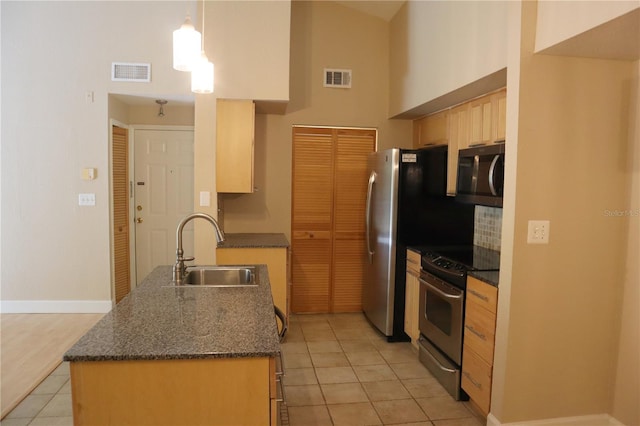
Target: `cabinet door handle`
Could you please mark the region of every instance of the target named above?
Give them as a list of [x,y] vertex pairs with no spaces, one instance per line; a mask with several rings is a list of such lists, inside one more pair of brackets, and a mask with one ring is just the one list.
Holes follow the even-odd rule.
[[285,387],[282,378],[278,378],[277,380],[276,378],[276,401],[279,402],[283,402],[283,404],[286,400]]
[[284,376],[285,375],[284,364],[284,360],[281,354],[276,356],[275,360],[276,364],[276,372],[275,370],[276,377]]
[[487,302],[489,301],[489,297],[478,292],[472,289],[467,289],[467,292],[484,301]]
[[481,389],[482,389],[482,384],[475,381],[472,377],[468,372],[463,372],[463,373],[467,378],[476,388]]
[[465,328],[478,337],[484,341],[486,341],[487,340],[485,335],[479,332],[469,325],[465,325]]

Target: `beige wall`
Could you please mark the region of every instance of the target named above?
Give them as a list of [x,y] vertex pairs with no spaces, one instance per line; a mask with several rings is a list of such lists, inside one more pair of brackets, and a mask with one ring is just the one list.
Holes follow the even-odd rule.
[[[511,275],[506,294],[502,294],[503,284],[501,280],[501,299],[508,297],[508,325],[497,340],[495,386],[492,399],[492,414],[503,423],[527,420],[607,413],[611,412],[611,400],[617,355],[624,262],[627,240],[628,219],[611,217],[605,212],[628,207],[629,194],[628,141],[629,87],[633,69],[630,62],[533,55],[535,35],[536,7],[535,2],[523,2],[517,138],[517,169],[515,173],[515,202]],[[526,240],[527,220],[550,219],[550,245],[527,245]]]
[[[391,117],[415,109],[414,114],[420,115],[440,109],[504,86],[504,73],[482,82],[481,80],[502,70],[507,66],[507,1],[408,1],[391,21],[390,44],[390,94],[389,113]],[[435,100],[434,106],[428,104]]]
[[132,124],[157,125],[161,126],[166,125],[177,126],[175,125],[194,126],[194,105],[171,105],[170,101],[163,109],[165,115],[161,117],[158,116],[159,107],[155,103],[151,106],[134,105],[129,108],[128,123]]
[[[244,195],[224,195],[224,224],[226,232],[281,232],[290,235],[291,151],[292,125],[313,125],[369,127],[378,128],[378,149],[411,146],[411,122],[387,119],[388,89],[388,22],[330,2],[292,2],[291,67],[291,99],[285,115],[256,115],[255,177],[256,193]],[[332,89],[321,86],[324,67],[353,69],[353,84],[351,89]]]
[[[215,67],[215,97],[226,98],[285,101],[289,100],[289,50],[291,1],[287,0],[272,0],[262,1],[245,0],[241,1],[207,1],[205,11],[206,18],[205,27],[205,51]],[[202,2],[198,1],[198,11],[202,10]],[[201,28],[200,22],[196,22],[196,27]]]
[[[190,94],[188,75],[171,69],[171,34],[182,22],[189,2],[79,2],[1,2],[2,62],[2,198],[2,246],[11,250],[3,250],[1,284],[3,309],[9,306],[25,311],[68,311],[77,312],[109,309],[111,305],[111,285],[109,213],[109,94],[153,95],[160,94],[182,96]],[[151,62],[153,80],[149,83],[110,82],[111,62]],[[78,207],[78,193],[96,193],[96,207]],[[81,181],[82,167],[98,168],[98,178],[93,181]],[[94,93],[94,103],[87,103],[84,96],[89,91]]]
[[135,102],[145,102],[150,105],[129,104],[123,101],[116,96],[110,95],[108,102],[109,118],[115,120],[124,125],[146,125],[169,126],[194,126],[194,105],[165,105],[163,109],[165,115],[162,117],[158,117],[159,107],[153,99],[140,99]]
[[628,163],[631,175],[631,189],[628,207],[623,210],[628,213],[627,250],[625,274],[621,305],[621,317],[620,340],[618,350],[617,368],[615,378],[612,415],[626,425],[640,424],[640,406],[637,401],[640,394],[640,345],[640,276],[640,220],[640,61],[636,61],[634,65],[634,74],[630,82],[631,101],[629,110],[630,130],[628,135],[630,147],[628,159]]

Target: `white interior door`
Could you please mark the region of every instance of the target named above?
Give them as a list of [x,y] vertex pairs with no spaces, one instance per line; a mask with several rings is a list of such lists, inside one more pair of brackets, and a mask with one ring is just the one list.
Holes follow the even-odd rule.
[[[157,266],[175,263],[176,241],[175,233],[177,225],[181,218],[193,211],[193,167],[194,163],[193,130],[154,130],[136,129],[134,138],[135,152],[134,179],[133,183],[135,190],[136,272],[138,284]],[[185,228],[183,234],[183,244],[185,257],[193,254],[193,224],[189,223]]]

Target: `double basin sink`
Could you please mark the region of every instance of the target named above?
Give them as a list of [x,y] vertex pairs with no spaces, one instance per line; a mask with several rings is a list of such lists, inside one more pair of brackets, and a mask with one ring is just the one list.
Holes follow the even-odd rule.
[[187,272],[182,281],[182,286],[205,287],[254,287],[259,284],[256,273],[256,266],[195,266],[189,267]]

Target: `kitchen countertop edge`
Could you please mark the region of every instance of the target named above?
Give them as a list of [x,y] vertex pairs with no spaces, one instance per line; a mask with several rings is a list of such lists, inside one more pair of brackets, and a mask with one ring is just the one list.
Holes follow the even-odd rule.
[[78,362],[105,361],[137,361],[269,357],[278,356],[281,352],[267,269],[265,265],[257,265],[260,284],[256,287],[246,289],[190,288],[175,289],[169,286],[171,278],[171,266],[159,266],[70,348],[63,356],[63,361]]
[[284,233],[225,233],[225,241],[218,244],[218,248],[288,248],[290,245]]

